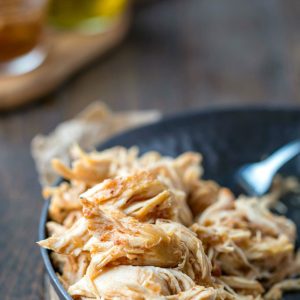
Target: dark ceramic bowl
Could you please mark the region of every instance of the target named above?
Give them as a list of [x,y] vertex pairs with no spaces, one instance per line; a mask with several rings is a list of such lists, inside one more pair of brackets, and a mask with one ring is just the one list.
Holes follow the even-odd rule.
[[[295,139],[300,137],[300,108],[233,108],[229,109],[207,110],[187,113],[163,119],[162,121],[126,132],[114,137],[100,146],[99,150],[118,145],[129,147],[135,145],[139,146],[141,153],[151,150],[156,150],[165,155],[175,156],[185,151],[192,150],[200,152],[204,155],[204,163],[205,177],[217,180],[220,184],[230,187],[237,193],[239,192],[234,180],[234,173],[238,167],[245,163],[257,161],[268,155],[277,148]],[[57,278],[49,257],[49,251],[41,249],[43,260],[50,279],[60,298],[65,300],[71,298],[64,289]],[[45,225],[48,216],[47,212],[49,203],[47,202],[42,210],[39,232],[39,240],[46,237]],[[300,159],[295,159],[283,169],[284,173],[296,175],[300,175]],[[293,219],[297,219],[298,213],[297,209],[288,209]],[[299,299],[299,294],[286,295],[284,299]]]

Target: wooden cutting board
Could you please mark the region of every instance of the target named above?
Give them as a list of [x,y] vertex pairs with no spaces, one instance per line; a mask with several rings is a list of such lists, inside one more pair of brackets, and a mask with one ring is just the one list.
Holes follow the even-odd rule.
[[0,110],[8,110],[29,102],[45,95],[58,86],[71,75],[88,63],[106,52],[120,43],[125,36],[128,30],[130,21],[129,14],[125,14],[109,30],[103,33],[95,35],[85,35],[74,32],[49,32],[46,34],[45,41],[48,51],[48,55],[44,63],[37,69],[29,73],[13,77],[0,77]]

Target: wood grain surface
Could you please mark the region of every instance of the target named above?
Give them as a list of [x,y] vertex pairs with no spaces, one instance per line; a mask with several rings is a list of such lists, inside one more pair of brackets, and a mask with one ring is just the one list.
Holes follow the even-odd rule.
[[34,134],[51,132],[58,123],[73,116],[95,99],[102,99],[115,110],[158,108],[165,113],[173,113],[186,109],[203,108],[209,106],[268,104],[295,105],[300,104],[300,2],[296,0],[271,1],[267,0],[226,0],[222,1],[200,0],[163,0],[159,1],[147,1],[147,5],[141,6],[137,9],[129,36],[123,44],[108,55],[92,63],[80,73],[74,76],[53,93],[40,101],[13,112],[0,114],[0,269],[0,291],[1,299],[7,300],[22,299],[43,299],[43,268],[36,242],[39,215],[43,202],[40,195],[40,189],[29,149],[30,142]]

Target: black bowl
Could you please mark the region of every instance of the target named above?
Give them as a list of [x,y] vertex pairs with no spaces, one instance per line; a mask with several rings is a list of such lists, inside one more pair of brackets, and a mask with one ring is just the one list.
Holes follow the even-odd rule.
[[[213,179],[223,185],[232,188],[236,193],[240,192],[234,181],[234,172],[241,164],[257,161],[268,155],[277,148],[295,139],[300,137],[300,108],[253,108],[246,108],[216,109],[192,112],[166,118],[159,122],[132,130],[116,136],[98,147],[99,151],[117,145],[128,147],[137,145],[143,153],[150,150],[155,150],[165,155],[175,156],[185,151],[192,150],[200,152],[204,155],[204,163],[205,177]],[[41,249],[43,260],[50,279],[60,298],[65,300],[71,298],[64,289],[57,278],[49,257],[49,251]],[[46,202],[41,215],[39,231],[39,239],[44,239],[46,235],[45,224],[48,217],[47,210],[50,203]],[[287,165],[283,171],[288,174],[300,175],[300,163],[297,159]],[[299,299],[299,294],[286,295],[284,299]]]

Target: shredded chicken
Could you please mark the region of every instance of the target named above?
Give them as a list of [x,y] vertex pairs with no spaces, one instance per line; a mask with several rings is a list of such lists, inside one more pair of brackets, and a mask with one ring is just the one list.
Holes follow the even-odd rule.
[[118,177],[114,179],[106,180],[90,189],[81,195],[81,199],[95,203],[101,207],[105,207],[114,210],[116,209],[121,210],[126,214],[134,217],[141,221],[153,222],[154,219],[160,218],[169,219],[188,225],[192,225],[192,214],[188,206],[187,206],[185,193],[179,190],[171,190],[151,172],[139,172],[125,177]]
[[90,263],[90,257],[88,253],[82,253],[76,257],[71,255],[64,255],[54,252],[51,253],[51,258],[57,269],[59,271],[58,276],[60,280],[66,289],[71,285],[79,281],[86,273],[88,267]]
[[69,255],[78,256],[83,250],[83,248],[88,240],[92,237],[88,231],[87,222],[85,218],[80,218],[75,222],[71,228],[64,230],[62,230],[45,240],[38,242],[40,246],[50,249],[58,253]]
[[39,245],[52,250],[51,257],[61,282],[74,299],[99,299],[103,300],[118,299],[148,300],[157,299],[176,300],[280,300],[284,291],[300,290],[300,281],[294,277],[300,273],[300,254],[295,254],[296,227],[294,223],[286,218],[272,213],[269,208],[275,205],[277,197],[281,194],[278,190],[260,199],[241,196],[236,199],[232,192],[212,181],[202,180],[201,155],[190,152],[184,153],[177,158],[165,157],[156,152],[149,152],[139,157],[138,148],[128,148],[117,147],[100,152],[86,153],[75,146],[72,150],[74,160],[70,168],[57,160],[52,163],[55,169],[65,180],[55,187],[49,187],[44,190],[44,196],[52,198],[49,210],[50,220],[47,224],[49,238],[39,242]]
[[[212,259],[212,264],[224,274],[232,276],[238,276],[244,279],[261,281],[263,285],[267,288],[291,275],[292,267],[295,263],[294,245],[295,239],[295,225],[289,220],[284,217],[272,214],[258,199],[241,197],[235,200],[233,196],[228,190],[225,189],[220,192],[219,200],[208,208],[196,219],[197,223],[192,226],[192,230],[196,232],[204,245],[206,252]],[[255,286],[254,290],[258,290]]]
[[94,186],[100,183],[106,179],[112,179],[118,176],[125,176],[140,171],[151,171],[152,174],[157,176],[161,182],[176,194],[176,198],[180,205],[185,206],[185,201],[180,201],[181,197],[187,198],[191,209],[180,210],[181,216],[186,223],[191,222],[191,210],[196,214],[202,211],[216,200],[219,188],[217,184],[211,181],[205,181],[201,179],[203,170],[200,164],[202,159],[201,155],[193,152],[187,152],[174,159],[174,158],[161,156],[158,152],[149,152],[139,157],[138,149],[135,147],[128,149],[121,147],[116,147],[100,152],[85,153],[77,145],[70,150],[74,159],[71,167],[65,166],[61,161],[54,159],[51,164],[58,174],[69,181],[69,183],[65,182],[56,187],[45,188],[43,193],[45,198],[51,197],[51,204],[49,210],[51,219],[61,224],[70,211],[81,209],[78,196],[89,188]]
[[155,225],[161,228],[170,236],[174,235],[177,236],[180,243],[177,248],[183,247],[182,256],[184,260],[182,265],[177,267],[190,276],[195,282],[200,283],[211,283],[211,263],[205,253],[203,248],[202,243],[193,232],[184,226],[178,223],[172,222],[165,220],[158,220]]
[[265,296],[265,299],[268,300],[277,300],[282,299],[283,293],[285,291],[299,291],[300,289],[300,279],[287,279],[275,284],[268,292]]
[[133,265],[150,265],[164,267],[175,267],[180,263],[185,253],[181,247],[181,242],[175,234],[168,234],[158,226],[154,224],[142,223],[132,217],[128,217],[117,211],[114,212],[102,211],[96,208],[90,209],[84,208],[84,215],[88,222],[89,231],[93,234],[93,238],[86,244],[84,249],[90,252],[92,259],[87,273],[93,278],[99,274],[105,266],[110,265],[126,264]]
[[116,299],[141,299],[145,300],[156,299],[173,299],[190,300],[194,299],[201,300],[212,300],[216,298],[216,291],[212,288],[206,288],[202,286],[197,286],[190,277],[177,270],[150,266],[119,266],[106,269],[104,269],[102,273],[92,280],[87,276],[84,277],[68,289],[71,296],[83,296],[91,298]]

